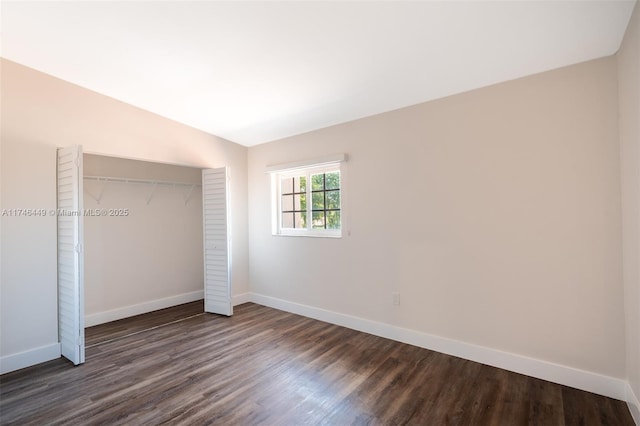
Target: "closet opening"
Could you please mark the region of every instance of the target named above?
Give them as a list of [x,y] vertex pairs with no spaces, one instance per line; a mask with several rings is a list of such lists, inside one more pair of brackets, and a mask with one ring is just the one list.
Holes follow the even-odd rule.
[[90,154],[83,154],[84,209],[87,213],[84,218],[85,304],[85,326],[88,327],[172,306],[203,299],[202,169]]
[[[92,336],[85,342],[85,328],[120,320],[141,314],[181,306],[189,312],[211,312],[231,316],[230,249],[227,168],[209,169],[82,153],[80,147],[59,149],[58,205],[62,205],[71,193],[77,198],[74,205],[81,214],[79,218],[58,217],[59,263],[59,324],[61,347],[66,340],[69,350],[62,354],[76,364],[84,362],[85,343],[92,346],[101,340],[99,336]],[[72,171],[74,164],[78,175],[74,186]],[[64,253],[65,246],[75,248]],[[65,280],[76,286],[65,286]],[[74,161],[73,149],[78,150]]]

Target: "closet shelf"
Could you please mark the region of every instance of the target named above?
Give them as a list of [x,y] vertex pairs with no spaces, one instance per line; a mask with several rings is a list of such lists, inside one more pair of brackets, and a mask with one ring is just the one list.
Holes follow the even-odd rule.
[[104,190],[104,184],[109,183],[141,184],[153,185],[149,194],[148,194],[146,202],[149,204],[155,192],[155,189],[159,186],[180,187],[184,187],[188,188],[188,192],[184,196],[184,201],[185,205],[188,203],[195,187],[201,187],[201,184],[169,181],[159,180],[139,179],[102,176],[83,176],[84,180],[101,182],[103,184],[99,193],[98,196],[94,196],[91,192],[87,191],[92,198],[99,204],[100,204]]
[[141,179],[127,178],[116,177],[100,176],[84,176],[84,180],[89,180],[103,182],[112,182],[132,184],[146,184],[164,186],[173,186],[175,187],[180,186],[189,187],[196,186],[200,188],[201,184],[190,183],[170,181],[158,180]]

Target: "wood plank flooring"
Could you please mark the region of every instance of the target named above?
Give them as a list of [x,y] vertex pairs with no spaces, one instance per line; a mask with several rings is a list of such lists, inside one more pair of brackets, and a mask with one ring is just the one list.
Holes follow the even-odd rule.
[[76,367],[61,359],[0,376],[0,424],[5,425],[99,425],[207,425],[514,425],[634,425],[624,402],[562,386],[250,303],[235,307],[233,318],[201,313],[201,301],[87,329],[87,363]]
[[156,327],[168,325],[173,322],[183,320],[192,316],[203,314],[204,310],[204,301],[201,300],[172,307],[103,324],[85,329],[85,344],[88,347],[108,341],[152,329]]

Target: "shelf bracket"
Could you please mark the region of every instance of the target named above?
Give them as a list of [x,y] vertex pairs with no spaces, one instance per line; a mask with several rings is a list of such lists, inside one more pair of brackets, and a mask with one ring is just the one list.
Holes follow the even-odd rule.
[[185,206],[187,205],[192,195],[194,189],[196,185],[194,184],[192,184],[189,189],[185,197],[184,198]]
[[98,179],[98,182],[101,183],[100,188],[100,192],[99,190],[98,196],[94,196],[90,190],[86,189],[86,192],[97,202],[98,206],[101,202],[106,184],[107,183],[103,180]]
[[157,182],[153,182],[153,185],[150,192],[147,197],[146,204],[149,205],[152,198],[154,194],[157,187]]

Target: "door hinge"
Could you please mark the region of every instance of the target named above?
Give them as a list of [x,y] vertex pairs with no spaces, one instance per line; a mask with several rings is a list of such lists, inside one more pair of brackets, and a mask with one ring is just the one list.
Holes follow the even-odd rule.
[[75,249],[77,253],[83,253],[83,243],[78,243],[77,245],[76,243]]

